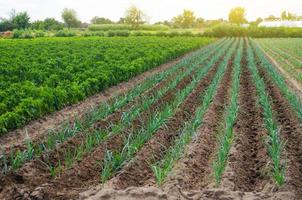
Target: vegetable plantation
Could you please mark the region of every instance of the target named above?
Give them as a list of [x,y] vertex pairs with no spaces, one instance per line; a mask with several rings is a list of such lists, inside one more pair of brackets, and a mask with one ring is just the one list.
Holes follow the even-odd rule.
[[20,41],[10,40],[1,41],[0,46],[0,117],[0,135],[10,130],[21,127],[32,120],[82,100],[91,95],[106,88],[126,80],[145,71],[174,58],[190,50],[198,48],[212,41],[214,39],[204,38],[186,38],[182,37],[174,38],[164,38],[148,37],[134,38],[95,38],[55,39],[51,38],[32,40],[24,40]]
[[[198,37],[161,37],[97,38],[48,38],[29,40],[6,40],[0,44],[1,95],[0,112],[1,139],[0,168],[0,199],[302,199],[302,101],[298,92],[289,82],[288,77],[271,61],[272,56],[295,79],[299,82],[299,39],[275,39],[273,43],[268,39],[232,38],[214,39]],[[39,122],[38,126],[54,124],[53,128],[35,130],[36,125],[26,123],[73,104],[83,100],[84,108],[79,115],[59,123],[54,122]],[[110,91],[108,95],[94,106],[85,103],[91,96],[100,92]],[[123,85],[124,89],[110,94],[119,87],[109,90],[111,86],[127,80],[130,85]],[[22,131],[9,131],[24,126]],[[192,52],[176,59],[174,59],[188,51]]]

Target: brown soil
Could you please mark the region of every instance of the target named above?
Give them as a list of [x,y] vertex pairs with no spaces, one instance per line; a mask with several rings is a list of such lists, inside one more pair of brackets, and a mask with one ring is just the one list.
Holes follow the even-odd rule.
[[219,86],[213,101],[206,113],[203,119],[203,123],[197,132],[196,138],[192,141],[184,155],[182,159],[179,160],[165,182],[163,188],[182,188],[182,190],[192,190],[202,188],[208,184],[207,178],[209,168],[212,166],[210,161],[216,146],[216,135],[214,134],[218,129],[221,123],[225,106],[228,100],[228,90],[230,86],[231,82],[231,72],[232,74],[234,55],[230,60],[225,74]]
[[[192,74],[181,80],[181,82],[173,89],[168,91],[163,97],[153,104],[146,110],[140,114],[140,118],[135,119],[131,125],[131,126],[122,131],[122,133],[111,137],[89,155],[84,158],[83,161],[78,163],[71,169],[63,172],[59,178],[55,180],[42,191],[38,192],[40,194],[45,198],[61,198],[65,199],[78,193],[78,189],[83,190],[87,186],[95,185],[99,183],[99,179],[102,168],[101,162],[103,161],[105,150],[120,151],[123,146],[124,137],[127,137],[128,133],[138,131],[143,124],[148,121],[154,111],[159,110],[167,103],[171,102],[175,97],[177,91],[184,89],[186,85],[187,85],[191,82],[193,74]],[[14,192],[14,198],[17,195],[25,196],[31,194],[35,194],[36,190],[41,189],[41,185],[46,183],[51,179],[48,168],[38,160],[34,160],[26,165],[15,173],[8,175],[9,180],[7,184],[8,186],[11,181],[15,183],[15,187],[10,188],[10,191],[6,194],[13,195],[10,192]],[[64,144],[64,148],[58,149],[50,154],[50,162],[56,165],[66,146]],[[21,184],[15,179],[22,179]],[[48,195],[43,193],[47,191]],[[37,189],[33,191],[34,187]]]
[[[289,85],[293,90],[302,100],[302,87],[301,83],[300,83],[295,79],[290,76],[282,67],[275,59],[262,49],[262,50],[266,57],[271,62],[273,66],[275,66],[278,71],[285,77],[288,86]],[[259,46],[258,44],[259,48],[262,48]]]
[[[165,70],[173,65],[174,65],[184,58],[188,57],[195,52],[191,52],[186,54],[175,59],[168,63],[160,65],[160,66],[147,71],[133,78],[126,82],[123,82],[115,86],[109,88],[105,90],[100,93],[95,95],[88,98],[82,102],[65,108],[61,110],[48,115],[37,120],[31,122],[27,125],[22,128],[14,130],[2,136],[1,135],[0,146],[7,148],[9,148],[12,146],[23,146],[25,140],[27,136],[31,138],[34,142],[39,139],[48,133],[49,130],[56,130],[64,121],[69,120],[72,122],[75,118],[81,118],[84,113],[92,107],[96,107],[102,102],[107,101],[114,96],[128,91],[133,88],[138,84],[142,82],[147,78],[153,75]],[[203,48],[208,48],[209,45]]]
[[240,83],[240,87],[238,103],[239,103],[239,111],[234,129],[235,140],[233,148],[230,153],[229,160],[229,166],[232,172],[231,174],[225,173],[222,182],[225,182],[226,178],[228,183],[232,182],[228,187],[235,191],[251,192],[262,191],[264,186],[268,181],[266,170],[266,164],[269,160],[267,154],[264,141],[267,134],[265,129],[263,126],[263,121],[262,110],[257,102],[258,96],[251,74],[247,67],[246,55],[245,53],[241,63],[242,69]]
[[125,190],[121,190],[103,189],[101,191],[87,192],[80,195],[80,200],[139,200],[143,199],[146,200],[285,200],[289,200],[293,199],[292,194],[287,192],[275,194],[263,192],[249,192],[231,191],[219,189],[207,189],[200,191],[197,190],[193,191],[183,191],[179,188],[175,191],[165,190],[153,187],[131,187]]
[[112,181],[114,189],[124,189],[128,187],[135,186],[139,186],[154,185],[155,183],[154,177],[150,165],[160,160],[164,155],[167,149],[172,145],[174,140],[179,136],[180,131],[183,127],[184,123],[194,116],[196,108],[200,103],[200,96],[209,85],[216,72],[217,72],[218,66],[221,61],[222,57],[211,69],[205,77],[199,82],[197,86],[192,92],[185,100],[179,108],[175,115],[166,122],[165,126],[161,127],[154,135],[152,139],[145,144],[144,146],[130,163],[124,167],[122,171]]
[[273,82],[267,72],[258,64],[258,69],[266,84],[268,94],[269,94],[272,100],[272,107],[275,112],[275,116],[280,128],[281,128],[280,133],[281,138],[286,142],[285,150],[286,154],[285,156],[287,161],[287,171],[286,176],[287,180],[284,187],[280,190],[290,191],[294,192],[296,196],[296,199],[302,199],[302,136],[302,130],[301,123],[295,114],[292,110],[290,105],[286,99],[278,88]]

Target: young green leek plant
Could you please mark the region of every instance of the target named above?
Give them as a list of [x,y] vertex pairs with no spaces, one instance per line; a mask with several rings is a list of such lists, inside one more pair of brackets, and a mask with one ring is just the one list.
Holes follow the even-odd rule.
[[162,111],[156,111],[152,116],[150,121],[140,130],[136,133],[130,134],[128,138],[124,142],[124,146],[120,152],[112,152],[108,150],[103,162],[103,168],[100,179],[103,184],[129,160],[133,157],[138,150],[148,141],[159,128],[164,125],[166,120],[175,113],[177,109],[180,105],[185,99],[192,91],[198,83],[206,74],[215,62],[217,62],[219,59],[227,49],[226,47],[219,52],[207,63],[205,67],[198,70],[194,77],[192,81],[186,88],[181,91],[177,92],[176,99],[170,104],[166,105]]
[[[17,149],[12,148],[10,151],[10,159],[7,159],[7,153],[2,149],[2,155],[0,158],[0,166],[4,166],[2,170],[4,173],[10,170],[10,169],[15,170],[23,165],[26,161],[30,160],[35,157],[38,157],[43,154],[43,152],[54,149],[57,145],[62,143],[68,139],[79,133],[86,132],[97,120],[103,119],[143,93],[145,91],[149,89],[172,74],[176,73],[181,67],[197,61],[200,63],[204,61],[208,55],[227,43],[229,40],[223,39],[218,42],[211,45],[207,47],[195,52],[189,57],[183,59],[179,62],[170,68],[147,79],[129,92],[112,98],[114,99],[110,104],[107,102],[102,103],[98,108],[91,108],[84,116],[81,120],[75,119],[73,123],[70,123],[69,120],[61,125],[58,132],[54,131],[50,131],[45,140],[41,143],[35,143],[30,140],[26,141],[26,149],[21,151]],[[128,117],[123,117],[123,119],[131,119]],[[201,56],[204,60],[199,60]],[[126,123],[130,123],[128,120]]]
[[[75,149],[69,150],[62,154],[64,159],[60,162],[63,163],[58,167],[65,166],[64,161],[66,158],[68,161],[67,166],[71,166],[74,162],[78,160],[78,158],[82,159],[83,155],[84,155],[90,152],[97,146],[106,139],[114,134],[118,134],[125,128],[130,125],[135,118],[144,110],[148,108],[151,104],[155,102],[168,91],[176,87],[179,82],[184,78],[192,73],[195,69],[199,67],[199,61],[194,62],[196,63],[192,63],[190,67],[186,71],[175,78],[171,84],[157,91],[153,97],[142,97],[143,100],[142,103],[135,106],[123,114],[121,121],[116,124],[112,124],[110,129],[106,130],[97,130],[92,134],[86,135],[84,142],[79,146]],[[205,73],[209,70],[210,66],[209,64],[203,73]],[[213,56],[212,62],[218,59],[217,56]],[[229,43],[228,42],[224,48],[226,50]],[[100,140],[95,138],[103,138]],[[69,157],[73,154],[73,158]],[[114,153],[109,155],[115,155]],[[73,153],[70,153],[71,150]]]
[[297,97],[294,92],[290,90],[286,83],[284,78],[277,70],[267,59],[264,54],[260,49],[255,42],[251,41],[251,43],[256,55],[259,60],[261,65],[269,74],[274,82],[280,90],[284,96],[289,102],[292,108],[296,113],[302,123],[302,100]]
[[236,54],[234,62],[234,67],[232,77],[232,83],[230,97],[230,102],[226,110],[225,115],[224,128],[223,133],[220,135],[218,140],[219,142],[218,147],[219,145],[218,151],[215,158],[213,162],[213,172],[216,183],[218,184],[221,182],[221,178],[228,160],[229,152],[232,146],[234,135],[233,131],[233,127],[237,118],[237,114],[239,109],[238,104],[239,89],[240,81],[241,67],[241,63],[243,48],[243,39],[240,40],[239,48]]
[[267,145],[268,153],[272,161],[272,175],[275,181],[278,186],[282,186],[285,182],[285,174],[286,168],[285,164],[281,162],[282,152],[284,148],[285,143],[281,139],[279,135],[279,129],[276,121],[274,118],[270,100],[268,93],[267,95],[265,84],[263,80],[260,76],[256,67],[255,62],[254,53],[248,42],[247,55],[248,63],[248,67],[251,72],[256,88],[259,98],[259,103],[261,106],[263,111],[264,121],[265,126],[268,132],[267,141]]
[[232,55],[235,51],[235,46],[238,45],[233,44],[232,48],[230,48],[220,65],[218,71],[213,79],[211,84],[201,96],[201,100],[202,104],[197,108],[195,115],[190,121],[186,123],[178,139],[176,139],[174,143],[167,151],[162,160],[155,164],[151,166],[154,173],[155,178],[158,185],[161,185],[164,181],[169,172],[171,171],[175,163],[182,155],[187,145],[192,139],[196,135],[196,131],[201,124],[202,124],[202,120],[204,115],[209,107],[213,99],[218,86],[222,79],[224,73],[228,65],[228,62]]

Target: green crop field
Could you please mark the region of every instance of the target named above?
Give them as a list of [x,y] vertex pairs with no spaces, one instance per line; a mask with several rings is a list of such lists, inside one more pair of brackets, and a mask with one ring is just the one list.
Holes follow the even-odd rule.
[[120,38],[116,37],[114,38],[49,38],[33,40],[9,40],[1,41],[0,46],[0,115],[0,133],[4,133],[10,130],[21,127],[32,120],[82,100],[104,89],[126,80],[145,71],[170,60],[184,53],[198,48],[207,44],[214,40],[207,38],[188,38],[182,37],[172,38],[144,37]]
[[[302,103],[297,88],[289,84],[292,79],[301,82],[301,39],[265,39],[239,38],[176,37],[131,36],[127,37],[103,37],[45,38],[25,40],[3,40],[0,44],[0,126],[1,130],[0,169],[0,199],[123,199],[130,196],[136,199],[150,195],[156,199],[176,199],[177,194],[192,196],[197,199],[221,199],[226,197],[230,199],[300,199],[302,184],[302,126]],[[292,77],[287,76],[278,66]],[[111,87],[122,82],[119,86]]]

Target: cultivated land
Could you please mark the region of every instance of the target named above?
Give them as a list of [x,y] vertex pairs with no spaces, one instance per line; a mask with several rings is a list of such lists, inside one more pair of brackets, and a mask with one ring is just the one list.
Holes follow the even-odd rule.
[[[127,76],[126,79],[189,50],[204,46],[196,51],[150,72],[146,77],[142,76],[130,80],[131,84],[124,89],[117,87],[110,90],[115,97],[100,98],[94,104],[95,108],[80,107],[79,117],[72,119],[51,131],[42,128],[31,137],[26,137],[26,127],[18,132],[19,136],[14,136],[17,132],[6,132],[0,145],[4,146],[0,159],[0,199],[228,199],[302,199],[302,103],[293,84],[289,86],[287,81],[258,44],[265,41],[245,38],[226,38],[210,43],[211,39],[158,39],[152,38],[141,46],[152,44],[148,52],[153,52],[160,43],[163,52],[171,45],[171,52],[149,67]],[[186,48],[179,52],[172,46],[184,41]],[[138,54],[132,55],[138,59],[142,56],[152,59],[149,54]],[[99,43],[92,39],[97,52]],[[123,50],[119,56],[123,56],[128,50]],[[24,127],[37,126],[35,122]],[[91,92],[96,93],[101,88],[97,88]],[[137,40],[132,38],[131,44]],[[83,46],[91,46],[90,42]]]

